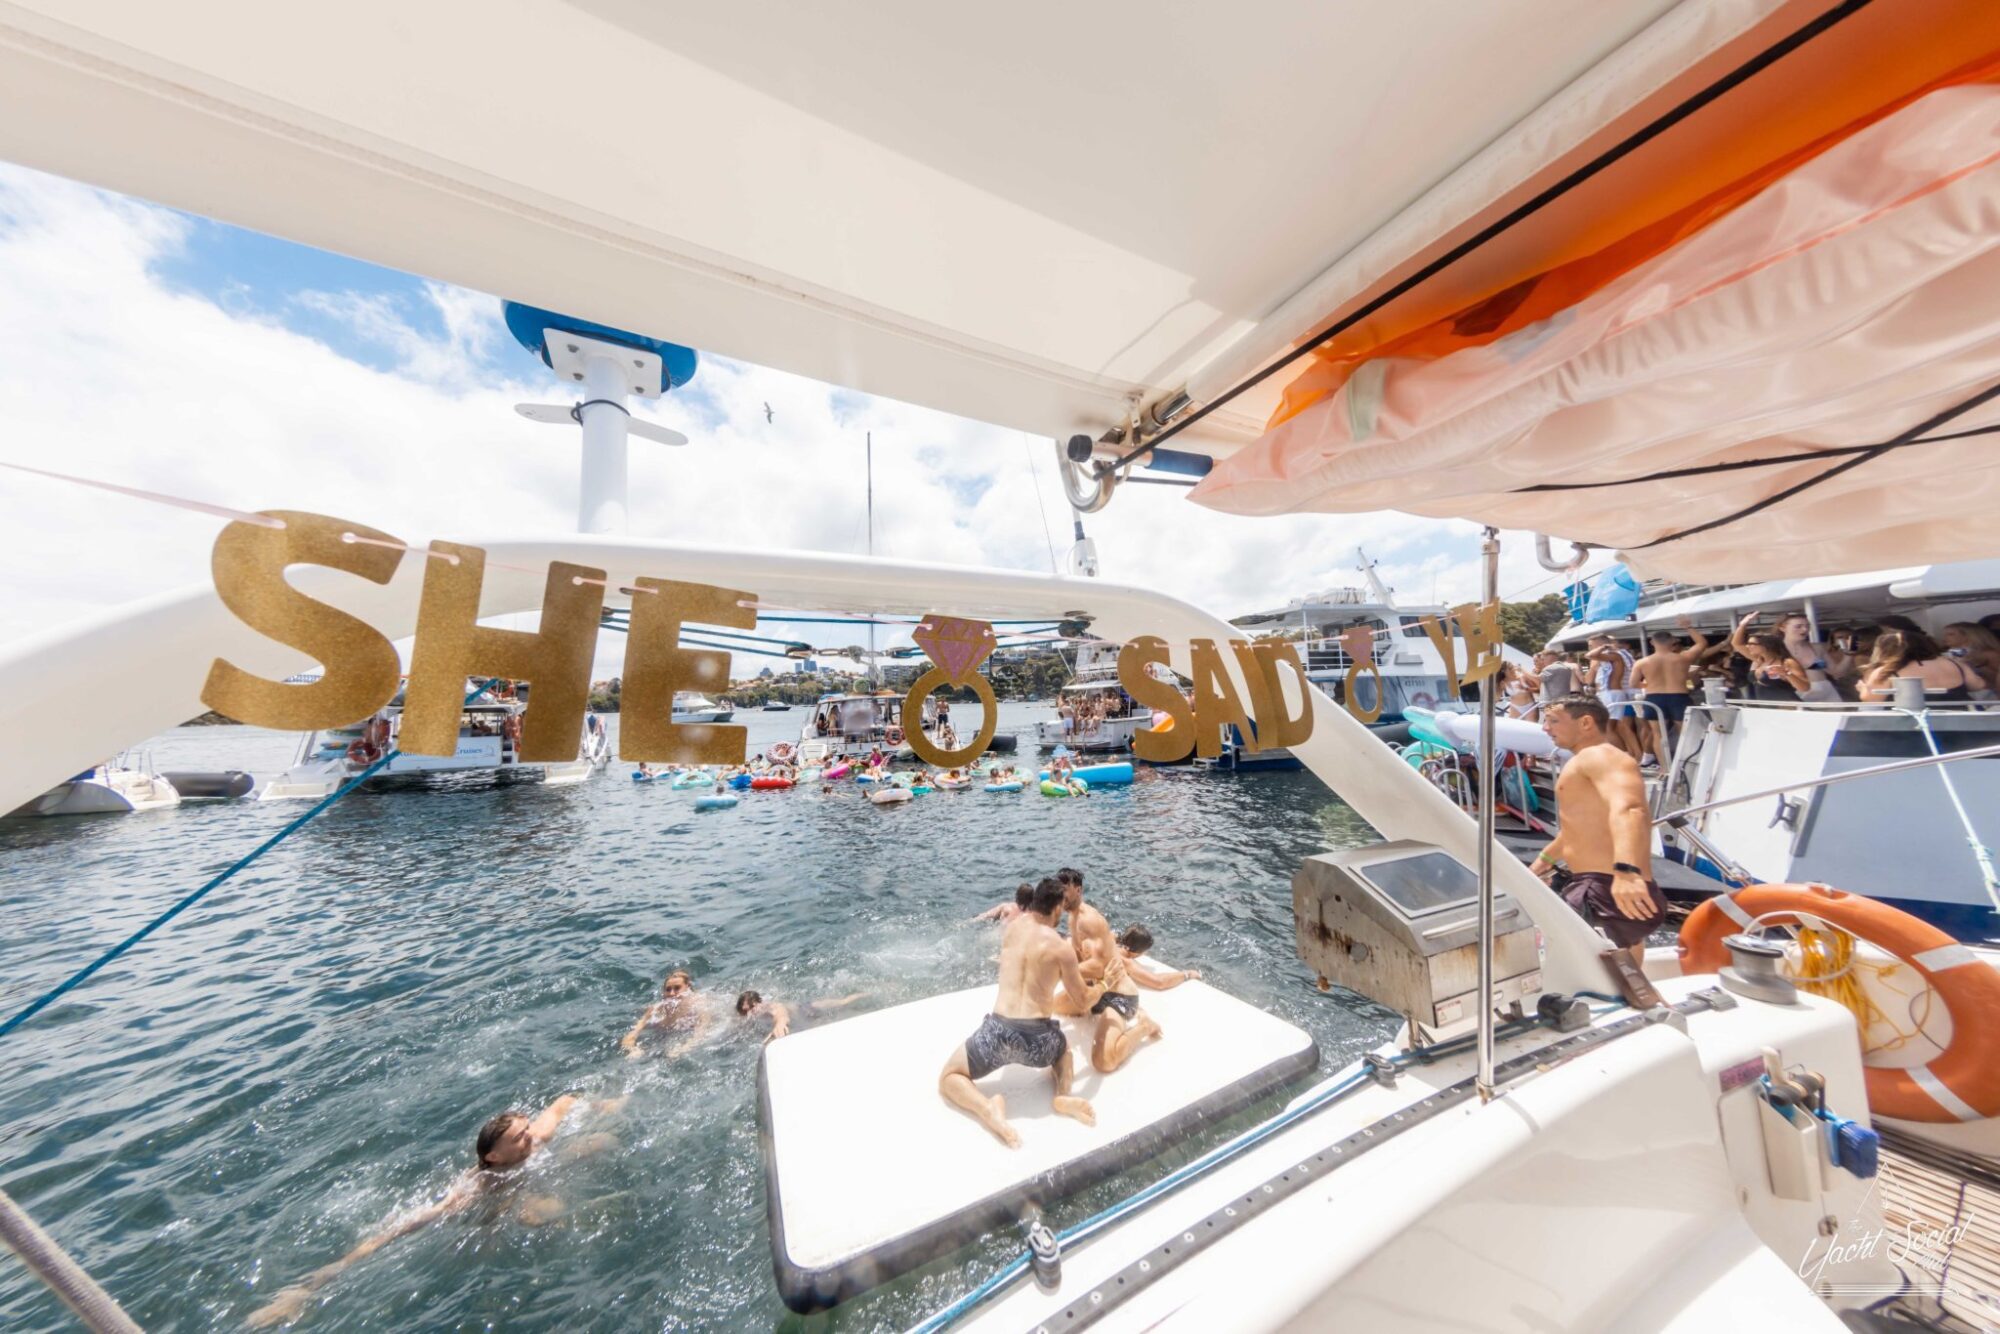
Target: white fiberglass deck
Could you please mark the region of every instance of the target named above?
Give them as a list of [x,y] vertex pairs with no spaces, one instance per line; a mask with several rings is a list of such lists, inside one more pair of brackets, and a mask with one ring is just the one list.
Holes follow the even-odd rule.
[[992,1228],[1012,1226],[1031,1203],[1048,1204],[1152,1156],[1203,1121],[1227,1115],[1317,1065],[1317,1048],[1309,1034],[1203,983],[1193,981],[1171,991],[1142,993],[1142,1004],[1164,1031],[1112,1076],[1099,1075],[1088,1063],[1093,1020],[1063,1020],[1076,1066],[1074,1093],[1092,1100],[1098,1121],[1092,1128],[1053,1114],[1048,1072],[1008,1066],[979,1082],[983,1092],[1003,1094],[1022,1145],[1006,1149],[979,1124],[943,1101],[936,1087],[941,1066],[990,1009],[996,988],[984,986],[930,998],[791,1035],[766,1047],[760,1069],[760,1110],[770,1228],[778,1284],[787,1303],[798,1310],[822,1309],[954,1250]]

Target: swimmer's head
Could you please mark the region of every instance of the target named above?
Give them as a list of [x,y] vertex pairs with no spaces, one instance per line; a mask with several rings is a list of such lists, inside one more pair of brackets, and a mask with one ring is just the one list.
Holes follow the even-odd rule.
[[1035,889],[1034,885],[1028,882],[1022,882],[1017,888],[1015,895],[1015,903],[1017,908],[1023,911],[1029,910],[1034,894]]
[[1134,924],[1121,933],[1117,939],[1119,946],[1128,956],[1136,958],[1147,953],[1155,943],[1152,934],[1144,925]]
[[684,970],[674,970],[665,977],[662,986],[662,995],[669,998],[692,994],[693,990],[691,976]]
[[1035,887],[1027,909],[1032,913],[1051,920],[1062,911],[1066,901],[1065,887],[1054,878],[1044,878]]
[[533,1152],[535,1142],[529,1132],[530,1118],[523,1112],[511,1110],[492,1117],[479,1131],[476,1141],[476,1149],[479,1166],[491,1171],[505,1171],[525,1161]]
[[763,1002],[759,993],[753,990],[745,990],[736,998],[735,1007],[736,1013],[740,1016],[746,1016],[753,1012]]

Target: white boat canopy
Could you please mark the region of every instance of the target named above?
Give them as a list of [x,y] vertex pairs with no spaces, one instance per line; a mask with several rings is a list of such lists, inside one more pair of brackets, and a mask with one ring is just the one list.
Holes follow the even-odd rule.
[[1999,269],[2000,6],[1984,0],[1338,0],[1233,6],[1026,3],[1005,12],[890,0],[798,6],[748,38],[739,11],[614,0],[357,0],[319,12],[305,41],[290,10],[202,0],[8,0],[0,6],[0,157],[476,289],[1048,436],[1087,433],[1129,469],[1160,443],[1220,460],[1193,498],[1242,513],[1391,508],[1537,529],[1625,550],[1639,572],[1702,583],[2000,553],[2000,468],[1984,437],[1911,445],[2000,419],[1982,396],[2000,380]]

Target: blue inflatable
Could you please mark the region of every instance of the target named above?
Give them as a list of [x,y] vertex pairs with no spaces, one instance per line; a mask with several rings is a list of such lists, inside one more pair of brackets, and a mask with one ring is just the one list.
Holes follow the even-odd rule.
[[[1090,786],[1116,785],[1134,782],[1135,775],[1132,764],[1128,762],[1119,762],[1080,767],[1071,770],[1071,775],[1086,782]],[[1037,776],[1045,780],[1050,778],[1050,771],[1043,770]]]
[[637,771],[631,772],[631,780],[635,783],[650,783],[655,781],[656,775]]
[[1602,572],[1592,585],[1584,619],[1589,622],[1627,619],[1633,616],[1640,601],[1641,587],[1622,563],[1615,563]]
[[731,809],[738,804],[739,798],[733,795],[723,794],[713,794],[695,798],[694,809],[700,813]]
[[753,780],[750,774],[738,774],[731,777],[727,782],[730,787],[737,790],[746,790],[750,787]]
[[713,777],[700,771],[691,771],[677,776],[672,780],[672,787],[677,790],[683,790],[691,788],[713,786]]
[[986,784],[983,789],[986,793],[1017,793],[1023,790],[1023,782],[1017,779],[1004,782]]

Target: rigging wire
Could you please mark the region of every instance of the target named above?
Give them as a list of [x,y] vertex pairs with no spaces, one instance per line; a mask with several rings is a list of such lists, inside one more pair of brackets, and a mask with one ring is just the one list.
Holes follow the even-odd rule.
[[1042,522],[1052,573],[1060,574],[1046,513],[1045,503],[1033,462],[1033,442],[1029,436],[1022,434],[1022,438],[1028,471],[1036,494],[1038,514]]
[[1471,254],[1783,58],[1870,5],[1873,0],[1847,0],[1772,44],[1449,250],[1418,269],[1193,412],[1172,422],[1160,433],[1113,461],[1112,469],[1125,468],[1286,367],[1294,363]]

